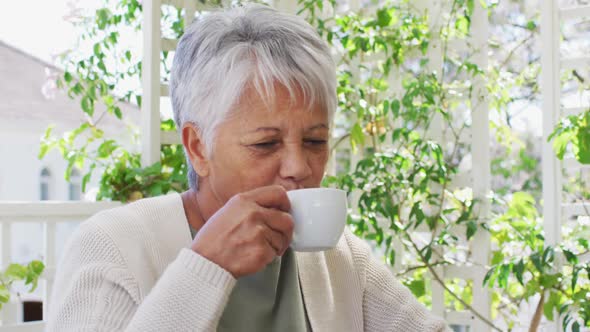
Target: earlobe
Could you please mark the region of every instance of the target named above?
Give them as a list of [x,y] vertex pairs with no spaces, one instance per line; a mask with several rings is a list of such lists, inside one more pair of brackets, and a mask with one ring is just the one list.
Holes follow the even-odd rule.
[[188,156],[194,169],[199,176],[200,177],[206,177],[209,173],[209,165],[205,146],[200,130],[193,124],[188,122],[183,125],[182,132],[182,142]]

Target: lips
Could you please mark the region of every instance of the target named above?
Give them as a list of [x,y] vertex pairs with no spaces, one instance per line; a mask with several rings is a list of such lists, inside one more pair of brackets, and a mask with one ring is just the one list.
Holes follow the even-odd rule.
[[279,183],[279,185],[283,187],[286,191],[290,191],[300,189],[304,189],[305,187],[301,184],[297,184],[293,182],[286,182],[282,183]]

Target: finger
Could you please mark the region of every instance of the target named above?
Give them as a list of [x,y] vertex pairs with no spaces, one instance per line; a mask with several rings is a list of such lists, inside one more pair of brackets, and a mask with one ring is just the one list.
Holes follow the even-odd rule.
[[286,249],[290,245],[292,238],[294,227],[294,222],[292,216],[288,213],[281,211],[273,209],[264,209],[263,216],[264,221],[268,227],[274,231],[279,233],[283,235],[285,243],[284,248]]
[[274,208],[286,212],[290,212],[290,202],[287,195],[286,190],[282,186],[276,185],[261,187],[242,194],[251,199],[259,205],[266,208]]
[[282,234],[275,231],[274,231],[265,225],[260,225],[264,228],[263,232],[265,239],[267,243],[274,251],[275,255],[278,255],[282,253],[284,249],[284,238]]

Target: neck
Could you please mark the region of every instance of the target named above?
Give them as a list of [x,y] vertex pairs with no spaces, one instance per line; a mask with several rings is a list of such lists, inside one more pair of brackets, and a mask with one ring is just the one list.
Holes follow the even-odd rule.
[[191,189],[181,194],[185,215],[187,219],[190,226],[197,231],[203,226],[206,221],[203,217],[200,208],[197,198],[198,192]]
[[218,207],[216,196],[207,190],[207,186],[203,186],[197,191],[191,189],[181,194],[184,210],[189,224],[194,230],[199,231],[207,221],[221,206]]

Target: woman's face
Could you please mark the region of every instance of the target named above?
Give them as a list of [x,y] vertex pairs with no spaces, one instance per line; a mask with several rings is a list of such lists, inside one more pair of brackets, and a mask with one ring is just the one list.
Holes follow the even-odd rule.
[[275,103],[265,103],[256,92],[248,89],[240,100],[227,120],[218,127],[214,140],[215,144],[207,161],[208,175],[200,181],[201,189],[207,187],[214,195],[219,203],[224,204],[235,194],[263,186],[275,184],[281,185],[287,190],[315,187],[319,187],[324,173],[329,154],[329,126],[327,112],[318,108],[309,110],[300,98],[294,103],[285,88],[277,88]]

